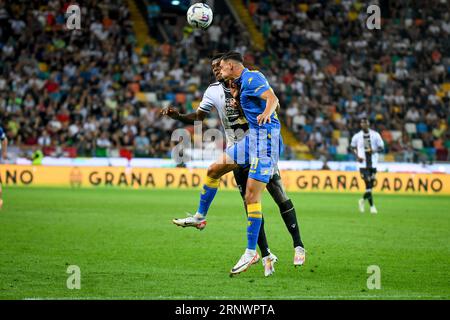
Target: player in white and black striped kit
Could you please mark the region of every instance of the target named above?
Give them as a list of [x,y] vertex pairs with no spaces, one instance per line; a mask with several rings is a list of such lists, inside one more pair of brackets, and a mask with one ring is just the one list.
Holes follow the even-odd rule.
[[[196,112],[184,115],[180,114],[177,110],[169,107],[161,111],[161,115],[165,115],[187,124],[194,124],[194,121],[203,121],[212,108],[216,108],[220,117],[226,135],[227,145],[230,146],[244,138],[248,131],[248,123],[242,111],[236,103],[227,84],[222,81],[220,74],[220,59],[222,55],[218,54],[211,59],[211,65],[215,76],[218,81],[210,85],[204,94],[199,107]],[[267,189],[272,197],[279,207],[281,215],[289,232],[292,236],[294,248],[294,266],[299,266],[303,265],[306,256],[303,244],[300,236],[300,232],[295,210],[292,202],[284,190],[278,169],[267,185]],[[263,219],[258,238],[258,245],[260,249],[266,277],[274,272],[274,263],[277,262],[277,257],[270,252],[264,229],[264,221]],[[248,176],[249,168],[240,167],[233,171],[242,198],[245,199],[246,187]],[[174,223],[184,227],[191,226],[200,229],[204,228],[204,224],[200,227],[193,217],[182,219],[175,219]]]
[[360,121],[361,130],[352,137],[351,143],[351,147],[357,158],[358,164],[362,179],[364,180],[366,186],[366,190],[363,198],[359,200],[359,208],[362,213],[365,209],[365,200],[368,200],[370,207],[370,212],[376,215],[377,210],[374,204],[372,193],[372,189],[374,185],[376,173],[377,173],[378,153],[383,152],[384,150],[384,143],[379,133],[373,130],[369,129],[369,122],[367,118],[363,117]]

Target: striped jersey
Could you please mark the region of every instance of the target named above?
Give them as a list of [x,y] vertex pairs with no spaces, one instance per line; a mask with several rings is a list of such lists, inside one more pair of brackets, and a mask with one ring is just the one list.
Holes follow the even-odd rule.
[[[379,133],[373,130],[369,129],[369,133],[366,133],[362,130],[357,133],[352,137],[351,144],[351,148],[356,148],[358,156],[365,160],[361,163],[357,163],[359,168],[376,168],[378,161],[378,155],[377,151],[380,147],[384,149],[384,143]],[[367,152],[370,148],[372,151],[371,155]]]
[[234,108],[232,105],[233,97],[229,88],[226,88],[224,84],[220,82],[217,82],[210,85],[205,92],[199,107],[200,110],[208,114],[214,106],[218,113],[225,131],[227,142],[227,147],[231,146],[238,141],[245,137],[249,128],[248,123],[243,113],[241,108]]

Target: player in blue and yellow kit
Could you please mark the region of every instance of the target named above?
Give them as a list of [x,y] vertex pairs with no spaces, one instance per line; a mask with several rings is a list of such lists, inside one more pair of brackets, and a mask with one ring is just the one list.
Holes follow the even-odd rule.
[[[275,111],[278,105],[278,99],[262,73],[246,69],[243,64],[243,57],[237,52],[230,52],[222,56],[220,63],[221,76],[227,81],[231,81],[239,93],[239,101],[249,125],[249,132],[246,137],[229,147],[224,155],[209,167],[201,195],[198,209],[195,215],[182,219],[174,219],[173,223],[184,227],[193,226],[201,230],[206,226],[206,214],[216,194],[221,177],[227,173],[240,167],[249,167],[249,171],[245,194],[245,199],[248,219],[247,234],[247,248],[236,265],[230,271],[231,276],[245,271],[259,260],[259,256],[256,250],[258,235],[262,222],[261,194],[277,168],[277,164],[282,146],[280,131],[280,124]],[[301,245],[295,248],[294,265],[302,265],[305,260],[305,251]],[[297,227],[294,221],[292,227]],[[289,211],[294,210],[293,206]]]
[[[257,168],[261,170],[260,174],[265,176],[265,180],[270,179],[266,187],[272,197],[277,204],[286,227],[292,237],[294,248],[294,266],[302,266],[305,260],[305,252],[301,238],[294,205],[284,191],[278,169],[262,168],[267,163],[259,160],[250,168],[249,152],[244,150],[246,145],[258,145],[257,136],[261,140],[278,136],[269,133],[263,134],[253,134],[246,138],[250,131],[247,120],[245,120],[246,127],[245,131],[239,129],[242,127],[233,128],[230,121],[224,122],[224,128],[229,134],[227,140],[229,148],[243,139],[248,139],[241,146],[228,149],[231,157],[227,156],[212,164],[208,168],[204,186],[200,196],[200,202],[196,214],[183,218],[173,219],[173,223],[182,227],[194,227],[200,230],[204,229],[206,225],[206,217],[210,205],[215,197],[220,177],[234,166],[240,165],[233,170],[237,185],[242,196],[245,201],[247,182],[250,169],[255,176]],[[236,108],[240,108],[240,94],[238,86],[231,80],[225,82],[222,78],[220,64],[223,55],[214,58],[212,65],[215,76],[225,83],[230,92],[228,98],[224,97],[224,91],[216,90],[222,88],[210,86],[205,94],[209,98],[205,101],[213,102],[215,106],[228,120],[237,113]],[[275,271],[274,265],[277,261],[277,257],[269,250],[264,229],[264,219],[262,219],[258,240],[258,245],[261,251],[262,261],[265,276],[271,276]],[[262,154],[270,155],[272,144],[267,149],[268,141],[259,144],[262,150],[258,159],[262,159]],[[273,125],[271,131],[278,132],[278,122],[276,118],[271,121]],[[201,112],[202,103],[196,113],[182,116],[187,119]],[[254,85],[260,82],[258,79],[252,82],[254,77],[250,77],[249,82]],[[255,96],[257,97],[260,91],[266,89],[260,84]],[[279,147],[280,143],[276,139],[273,148]],[[228,102],[229,97],[237,103],[233,105],[232,101]],[[164,109],[161,114],[167,113],[169,109]],[[248,71],[252,74],[256,73],[262,76],[259,72]],[[228,164],[226,160],[230,160],[232,165]],[[238,113],[244,116],[241,109]],[[230,130],[235,130],[230,135]],[[262,148],[265,144],[266,148]]]
[[[189,226],[193,225],[202,230],[206,222],[205,217],[209,207],[216,193],[221,176],[239,167],[250,166],[245,195],[248,216],[247,237],[247,249],[238,262],[231,270],[231,275],[238,274],[245,271],[259,260],[259,256],[256,250],[258,236],[262,221],[261,195],[276,168],[282,146],[280,131],[280,125],[275,111],[279,102],[276,96],[262,73],[245,69],[242,57],[238,52],[229,52],[223,56],[220,63],[221,75],[227,81],[232,81],[235,87],[239,88],[239,98],[241,107],[249,124],[249,132],[246,137],[227,149],[225,154],[209,168],[207,178],[200,199],[199,209],[195,215],[186,219],[175,219],[173,223],[183,226]],[[304,250],[299,256],[302,264],[304,260]]]
[[229,52],[223,56],[220,64],[222,77],[226,80],[231,80],[238,86],[240,94],[240,104],[246,118],[249,123],[250,133],[243,139],[228,149],[226,155],[239,165],[250,165],[245,198],[248,215],[247,240],[247,249],[238,262],[231,270],[231,275],[246,271],[250,266],[258,261],[259,257],[256,248],[257,239],[262,219],[261,196],[275,169],[279,158],[282,145],[280,130],[280,124],[275,111],[278,105],[279,101],[263,74],[258,71],[251,71],[244,67],[242,56],[236,52]]

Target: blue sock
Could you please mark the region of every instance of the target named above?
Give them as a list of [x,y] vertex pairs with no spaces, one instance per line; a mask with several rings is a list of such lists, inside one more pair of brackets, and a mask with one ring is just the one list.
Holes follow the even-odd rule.
[[251,250],[256,250],[257,243],[260,229],[262,222],[261,202],[247,205],[248,218],[247,235],[247,242],[248,240],[247,248]]
[[198,213],[204,216],[206,216],[206,215],[211,204],[217,192],[219,183],[220,181],[219,179],[215,179],[208,177],[206,177],[206,181],[201,192],[199,206],[197,212]]

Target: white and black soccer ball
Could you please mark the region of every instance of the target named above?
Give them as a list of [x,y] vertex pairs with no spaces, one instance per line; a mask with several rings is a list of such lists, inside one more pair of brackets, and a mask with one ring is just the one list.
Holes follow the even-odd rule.
[[192,5],[191,5],[187,12],[187,20],[190,25],[195,28],[199,28],[204,29],[208,28],[211,24],[213,20],[213,13],[211,9],[207,4],[201,3],[197,3]]

